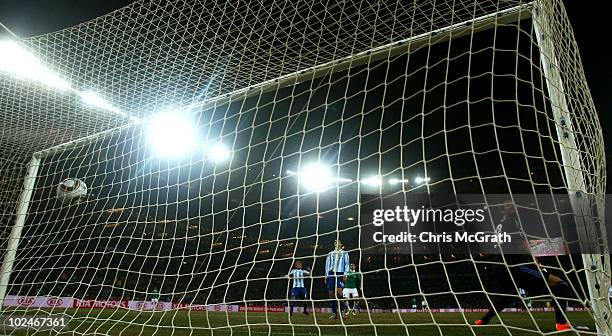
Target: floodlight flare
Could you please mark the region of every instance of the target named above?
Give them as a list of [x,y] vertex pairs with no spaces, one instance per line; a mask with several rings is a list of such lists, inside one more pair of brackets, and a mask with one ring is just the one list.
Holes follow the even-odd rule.
[[84,91],[86,92],[79,92],[79,95],[84,103],[91,106],[112,112],[118,114],[125,116],[120,110],[112,105],[94,92]]
[[426,177],[427,178],[417,177],[415,179],[415,183],[417,184],[421,184],[426,183],[430,181],[430,178]]
[[317,163],[305,166],[299,175],[300,184],[310,191],[320,192],[325,190],[332,186],[333,180],[331,173],[328,167],[323,166]]
[[210,145],[207,151],[208,154],[211,159],[217,162],[221,162],[226,160],[230,158],[231,154],[230,150],[224,145],[221,143],[216,143],[211,145]]
[[382,178],[379,176],[373,176],[360,181],[364,184],[370,186],[380,186],[382,183]]
[[410,181],[407,179],[402,179],[392,178],[389,180],[389,184],[396,185],[394,184],[407,183]]
[[35,81],[56,89],[67,91],[71,89],[71,84],[64,80],[41,64],[32,54],[15,42],[10,40],[0,41],[0,72],[5,72],[17,78]]
[[196,133],[191,121],[187,118],[177,114],[167,113],[163,113],[156,116],[149,122],[148,131],[148,138],[156,153],[162,156],[171,157],[184,156],[193,150],[196,144]]

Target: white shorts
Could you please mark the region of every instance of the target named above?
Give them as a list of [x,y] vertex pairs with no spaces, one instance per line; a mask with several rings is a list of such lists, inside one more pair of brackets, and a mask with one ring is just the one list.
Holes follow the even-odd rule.
[[359,294],[357,289],[355,288],[344,288],[342,293],[344,298],[355,298],[359,297]]
[[152,306],[153,304],[154,306],[157,305],[159,299],[151,299]]

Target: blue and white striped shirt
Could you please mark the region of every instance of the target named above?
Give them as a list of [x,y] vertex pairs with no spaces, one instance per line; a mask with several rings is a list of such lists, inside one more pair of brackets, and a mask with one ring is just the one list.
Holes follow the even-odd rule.
[[349,254],[344,250],[334,250],[329,252],[326,259],[326,274],[329,274],[331,272],[336,273],[341,272],[345,274],[349,272],[350,268]]
[[310,275],[310,272],[307,271],[302,269],[294,269],[290,271],[289,276],[293,278],[293,288],[304,288],[305,286],[304,281],[304,277]]

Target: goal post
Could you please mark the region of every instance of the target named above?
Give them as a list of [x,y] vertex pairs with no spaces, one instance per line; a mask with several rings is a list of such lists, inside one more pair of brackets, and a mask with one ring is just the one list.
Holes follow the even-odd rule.
[[[567,188],[575,215],[581,247],[583,251],[582,258],[585,270],[588,291],[591,298],[590,305],[598,319],[597,331],[603,335],[612,331],[612,321],[610,317],[610,303],[607,290],[611,283],[609,257],[609,249],[605,225],[596,225],[600,223],[605,223],[605,213],[599,212],[593,213],[593,205],[580,199],[592,192],[587,189],[584,174],[583,160],[580,153],[580,147],[575,140],[574,115],[567,104],[565,88],[560,71],[559,59],[557,58],[551,31],[554,19],[550,2],[547,7],[547,0],[536,1],[533,10],[533,25],[541,56],[540,60],[551,102],[551,106],[555,120],[557,136],[559,140]],[[598,211],[602,211],[601,203],[605,201],[605,195],[595,194],[593,199],[596,203]],[[596,243],[603,237],[601,244]]]
[[[490,305],[497,294],[486,290],[491,280],[478,272],[490,266],[510,268],[508,264],[476,255],[463,259],[453,254],[423,252],[371,254],[362,248],[362,196],[472,194],[487,198],[489,194],[569,195],[582,255],[556,257],[552,268],[570,279],[571,301],[598,329],[588,334],[604,335],[612,332],[608,291],[611,279],[605,219],[605,175],[601,130],[581,69],[570,75],[567,69],[580,63],[556,41],[575,47],[562,4],[555,0],[528,1],[498,1],[479,5],[471,1],[406,5],[379,3],[368,34],[405,29],[411,34],[359,48],[328,42],[329,32],[304,36],[296,57],[288,43],[280,58],[270,56],[265,65],[242,60],[219,75],[220,89],[207,97],[213,78],[206,85],[205,98],[158,110],[164,114],[138,111],[116,113],[126,100],[143,98],[116,91],[112,103],[98,104],[96,114],[111,108],[115,114],[107,128],[103,117],[86,115],[84,121],[97,124],[79,136],[36,140],[6,243],[0,277],[0,311],[14,298],[70,298],[70,306],[61,306],[68,315],[86,308],[125,309],[138,318],[127,321],[109,319],[85,312],[75,328],[77,334],[104,330],[144,336],[166,328],[170,333],[231,331],[240,334],[310,333],[321,335],[339,326],[346,333],[365,327],[375,333],[416,333],[423,326],[432,334],[443,334],[448,326],[461,326],[466,334],[477,335],[469,310]],[[346,249],[367,285],[359,289],[367,309],[359,319],[341,319],[336,326],[320,321],[330,302],[324,287],[326,256],[336,239],[347,239]],[[8,84],[0,84],[0,109],[20,108],[20,93],[26,107],[33,95],[44,101],[43,107],[78,104],[86,92],[77,87],[59,97],[41,91],[39,86],[10,77]],[[292,300],[291,280],[287,275],[297,260],[313,271],[305,284],[311,296],[305,299],[316,318],[298,321],[274,311],[289,313]],[[180,115],[193,124],[193,129],[173,130],[172,119],[163,119],[159,129],[170,134],[165,154],[177,154],[184,139],[198,140],[189,153],[176,159],[156,158],[149,130],[161,115]],[[82,178],[96,195],[76,205],[59,204],[54,189],[65,178]],[[498,329],[546,334],[529,308],[518,321],[500,319]],[[295,27],[314,18],[338,27],[338,37],[354,24],[324,15],[300,18],[306,9],[296,5]],[[188,60],[166,64],[178,87],[182,70],[200,87],[204,79],[191,77]],[[0,145],[9,148],[19,135],[20,122],[0,137]],[[270,79],[271,67],[297,61],[296,69]],[[79,36],[68,34],[29,41],[34,47]],[[77,114],[42,129],[53,138]],[[357,26],[364,23],[359,11],[338,10]],[[451,324],[437,317],[448,307],[461,315]],[[241,50],[238,35],[235,45],[228,42],[208,53]],[[316,50],[314,64],[301,67],[301,54]],[[124,64],[105,76],[136,72]],[[427,317],[415,313],[411,300],[417,299]],[[126,15],[150,10],[136,6],[124,9]],[[162,87],[156,97],[172,92],[168,85],[151,82]],[[503,204],[494,203],[487,209],[492,218]],[[273,37],[284,36],[284,23],[278,23]],[[557,210],[545,214],[562,220],[567,214]],[[410,9],[412,21],[394,19]],[[223,56],[204,64],[216,70]],[[186,28],[181,38],[189,40],[195,33]],[[245,58],[257,58],[243,45]],[[254,49],[266,44],[262,33]],[[581,202],[582,197],[592,197],[597,204]],[[168,17],[184,14],[166,8]],[[6,311],[31,308],[11,305]],[[82,26],[84,32],[104,25]],[[156,317],[157,309],[172,320]],[[202,58],[200,49],[188,57]],[[193,46],[185,43],[178,49],[186,51]],[[414,35],[428,24],[433,28]],[[148,310],[147,321],[137,320]],[[519,293],[502,294],[520,299]],[[305,12],[316,13],[316,4]],[[547,232],[543,239],[558,237]],[[265,15],[280,14],[271,9]]]
[[40,163],[40,159],[34,155],[30,161],[27,175],[24,180],[22,193],[19,200],[15,221],[12,227],[8,238],[6,250],[4,251],[4,256],[0,270],[0,312],[4,305],[4,301],[10,281],[10,278],[21,237],[21,233],[26,222],[26,218],[28,214],[30,201],[35,187],[36,179]]

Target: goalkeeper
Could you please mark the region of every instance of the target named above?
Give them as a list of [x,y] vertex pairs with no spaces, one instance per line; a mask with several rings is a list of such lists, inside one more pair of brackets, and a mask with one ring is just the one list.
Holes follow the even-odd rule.
[[[502,264],[502,259],[494,268],[494,283],[501,287],[504,294],[517,294],[512,290],[517,287],[525,289],[530,295],[547,293],[549,287],[553,295],[553,304],[556,322],[555,329],[559,331],[574,329],[583,330],[588,330],[588,327],[571,326],[566,319],[564,312],[566,305],[565,298],[569,297],[569,286],[567,282],[552,274],[540,263],[534,263],[527,241],[521,228],[512,201],[506,201],[502,210],[502,218],[496,230],[500,233],[504,231],[513,235],[520,234],[524,243],[524,254],[508,255],[504,257],[507,267]],[[475,325],[487,325],[495,315],[511,305],[515,298],[506,295],[492,299],[493,305],[481,319],[475,321]]]
[[343,291],[343,297],[347,300],[347,304],[348,308],[347,315],[348,315],[352,312],[354,317],[359,309],[359,304],[358,300],[359,296],[358,288],[360,287],[362,277],[360,272],[356,271],[356,265],[351,262],[349,271],[346,275],[346,282]]

